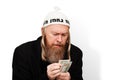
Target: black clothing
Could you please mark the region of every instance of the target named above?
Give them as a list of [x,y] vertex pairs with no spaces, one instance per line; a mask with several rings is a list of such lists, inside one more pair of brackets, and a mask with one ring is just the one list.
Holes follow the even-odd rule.
[[[14,52],[13,60],[12,69],[13,67],[12,80],[49,80],[47,76],[47,67],[50,63],[46,61],[43,61],[41,58],[41,50],[42,52],[41,45],[41,39],[43,37],[38,38],[37,40],[28,42],[21,45],[16,48]],[[71,80],[83,80],[82,77],[82,51],[78,48],[75,46],[71,44],[71,51],[70,49],[71,55],[70,53],[72,64],[69,70],[69,72],[71,76]]]

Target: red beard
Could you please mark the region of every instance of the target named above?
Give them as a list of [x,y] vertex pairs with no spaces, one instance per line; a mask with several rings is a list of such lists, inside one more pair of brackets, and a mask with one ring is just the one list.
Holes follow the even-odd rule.
[[63,45],[54,45],[50,46],[47,46],[46,51],[46,57],[49,62],[52,63],[58,62],[60,59],[63,59],[65,51],[65,46]]
[[55,44],[49,45],[47,42],[46,36],[44,39],[45,45],[45,50],[46,58],[48,62],[53,63],[57,62],[61,59],[63,59],[65,51],[65,45],[58,43],[60,44]]

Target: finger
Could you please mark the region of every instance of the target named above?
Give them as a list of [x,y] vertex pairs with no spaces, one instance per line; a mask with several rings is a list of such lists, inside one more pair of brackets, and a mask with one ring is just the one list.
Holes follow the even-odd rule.
[[56,69],[54,70],[50,71],[52,70],[47,70],[47,73],[50,75],[54,75],[58,73],[60,73],[60,69]]
[[52,63],[51,66],[61,66],[61,64],[59,63]]
[[60,76],[65,77],[66,76],[70,76],[69,72],[65,72],[67,73],[61,73]]
[[60,70],[61,67],[57,66],[54,66],[53,68],[52,66],[50,70],[52,71],[56,70]]
[[56,75],[54,74],[60,73],[60,70],[56,70],[52,71],[48,71],[47,73],[51,75]]
[[60,75],[60,72],[56,72],[56,73],[52,75],[55,77],[56,77]]
[[50,64],[52,65],[48,65],[47,69],[49,70],[47,71],[51,71],[60,69],[60,65],[58,64]]
[[55,78],[61,74],[58,73],[56,74],[51,76],[50,80],[59,80]]
[[62,73],[56,78],[63,80],[69,80],[70,79],[70,75],[68,71],[67,73]]
[[53,70],[55,71],[50,72],[52,71],[48,72],[49,77],[54,78],[56,78],[59,74],[60,76],[60,70]]
[[51,72],[54,76],[56,74],[59,73],[60,75],[60,70],[55,70]]

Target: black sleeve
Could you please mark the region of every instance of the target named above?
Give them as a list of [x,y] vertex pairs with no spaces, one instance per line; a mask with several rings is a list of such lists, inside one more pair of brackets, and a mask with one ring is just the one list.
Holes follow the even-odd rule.
[[74,49],[72,55],[71,56],[72,60],[72,64],[69,71],[71,76],[71,80],[83,80],[82,73],[82,63],[83,65],[82,60],[82,55],[83,55],[81,50],[79,49]]
[[32,78],[30,69],[28,61],[28,58],[21,49],[17,48],[16,48],[14,52],[13,61],[12,65],[13,71],[12,76],[12,80],[32,80]]
[[26,48],[26,46],[21,46],[23,47],[19,46],[21,47],[17,47],[14,52],[13,58],[12,69],[12,80],[49,80],[47,76],[47,75],[46,71],[42,72],[42,70],[39,66],[38,64],[39,64],[37,61],[37,59],[34,59],[37,57],[33,58],[32,56],[33,59],[31,59],[31,48]]

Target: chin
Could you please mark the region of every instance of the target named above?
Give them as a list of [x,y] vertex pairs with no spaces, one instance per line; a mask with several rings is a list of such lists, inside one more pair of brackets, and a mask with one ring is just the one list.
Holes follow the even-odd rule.
[[61,48],[61,46],[52,46],[55,48]]

